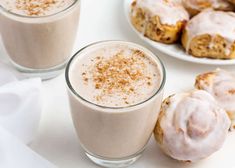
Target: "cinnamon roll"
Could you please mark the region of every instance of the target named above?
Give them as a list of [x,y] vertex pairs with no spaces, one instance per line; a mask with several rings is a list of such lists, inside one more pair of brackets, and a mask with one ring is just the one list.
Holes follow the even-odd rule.
[[182,30],[185,24],[189,19],[189,15],[180,2],[172,0],[134,0],[131,6],[131,11],[130,18],[131,16],[131,21],[134,27],[145,36],[155,41],[156,41],[168,44],[176,42],[179,38]]
[[231,59],[235,58],[235,31],[234,33],[235,27],[235,13],[231,12],[216,11],[210,10],[206,10],[197,15],[190,20],[187,24],[183,33],[182,42],[183,46],[188,53],[196,57],[204,57],[218,59]]
[[201,74],[196,77],[195,87],[198,89],[201,89],[206,91],[210,93],[217,101],[219,105],[223,108],[224,108],[232,122],[231,125],[231,129],[235,129],[235,75],[231,73],[224,70],[219,69],[215,70],[216,71]]
[[230,11],[234,10],[234,6],[226,0],[182,0],[182,2],[184,6],[190,14],[192,16],[196,15],[197,14],[203,10],[209,8],[211,8],[215,10]]
[[235,32],[234,34],[235,26],[235,13],[231,12],[226,12],[209,10],[205,10],[196,16],[191,19],[187,24],[184,31],[182,38],[182,42],[183,46],[188,53],[196,57],[203,57],[219,59],[230,59],[235,58]]
[[230,121],[225,111],[221,108],[220,108],[215,100],[210,94],[205,91],[201,90],[197,90],[189,92],[176,94],[165,99],[162,105],[160,115],[157,122],[154,132],[155,137],[160,146],[166,154],[175,159],[181,161],[193,162],[205,158],[221,148],[223,144],[227,134],[230,125]]

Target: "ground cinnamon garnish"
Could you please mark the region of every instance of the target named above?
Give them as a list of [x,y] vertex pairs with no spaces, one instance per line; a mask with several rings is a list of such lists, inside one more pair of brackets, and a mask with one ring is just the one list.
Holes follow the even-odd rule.
[[64,3],[65,0],[16,0],[16,7],[18,10],[22,10],[26,12],[27,15],[32,16],[44,15],[47,10],[52,6],[56,4],[63,3]]
[[228,91],[228,93],[233,94],[235,94],[235,89],[232,89]]
[[83,72],[82,74],[83,80],[86,84],[88,81],[88,76],[87,78],[86,72]]
[[[97,56],[93,65],[90,71],[91,76],[91,80],[93,80],[95,89],[100,89],[100,94],[96,96],[96,100],[102,100],[103,96],[112,94],[113,93],[119,93],[124,94],[123,100],[126,104],[130,104],[126,99],[126,95],[135,93],[135,89],[132,85],[141,80],[146,80],[146,85],[151,85],[152,77],[146,75],[144,71],[146,70],[146,64],[143,60],[143,57],[145,57],[144,53],[138,50],[134,50],[132,54],[128,55],[124,55],[124,53],[120,52],[111,57],[107,58],[103,58],[102,56]],[[86,78],[85,71],[82,75]]]

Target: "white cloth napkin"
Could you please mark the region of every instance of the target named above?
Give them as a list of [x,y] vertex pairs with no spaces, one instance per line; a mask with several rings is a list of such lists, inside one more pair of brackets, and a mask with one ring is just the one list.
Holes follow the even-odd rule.
[[12,69],[0,62],[0,168],[55,168],[55,166],[50,163],[31,150],[27,145],[34,138],[38,128],[40,120],[40,116],[42,108],[41,99],[41,80],[38,78],[19,80],[20,77],[16,75]]
[[1,135],[0,142],[0,167],[3,168],[56,168],[56,167],[46,160],[41,157],[26,146],[14,136],[4,129],[5,128],[0,127],[0,137]]

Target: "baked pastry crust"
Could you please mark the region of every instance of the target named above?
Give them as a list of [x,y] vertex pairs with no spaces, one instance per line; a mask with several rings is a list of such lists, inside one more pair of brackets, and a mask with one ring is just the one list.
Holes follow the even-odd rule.
[[[182,3],[187,10],[191,16],[193,16],[199,13],[203,10],[209,8],[211,8],[215,10],[226,11],[233,11],[235,9],[233,5],[226,0],[182,0]],[[230,0],[232,1],[234,0]]]
[[232,74],[224,70],[218,69],[214,71],[201,74],[196,77],[195,86],[195,88],[207,91],[209,93],[216,99],[219,105],[223,108],[224,108],[232,122],[231,123],[230,131],[235,129],[235,75]]
[[[154,1],[154,2],[163,4],[163,11],[169,10],[167,15],[170,13],[171,8],[174,10],[178,9],[177,12],[179,16],[171,19],[169,18],[166,19],[161,17],[158,13],[158,9],[154,9],[148,5],[143,5],[141,4],[148,3],[152,0],[136,0],[132,3],[131,7],[131,11],[130,18],[131,16],[131,21],[134,27],[145,36],[151,39],[152,40],[164,43],[169,44],[176,42],[179,38],[183,29],[183,28],[188,20],[189,20],[189,16],[186,10],[179,4],[171,4],[170,1],[166,3],[164,0]],[[168,20],[166,22],[162,21],[164,20]],[[172,16],[165,16],[167,17],[171,17]],[[167,5],[171,5],[171,7],[170,7]]]
[[165,99],[162,104],[161,109],[157,123],[154,130],[154,135],[156,140],[159,144],[163,151],[169,156],[177,160],[187,162],[192,162],[197,161],[206,157],[210,155],[219,149],[220,149],[226,137],[230,125],[230,121],[226,113],[223,109],[219,107],[215,100],[210,94],[205,91],[201,90],[195,90],[185,93],[181,93],[173,95]]
[[227,12],[215,11],[208,10],[201,13],[191,19],[187,24],[183,33],[181,40],[183,46],[188,53],[196,57],[202,58],[202,57],[218,59],[231,59],[235,58],[235,32],[234,34],[235,26],[235,14],[231,12]]

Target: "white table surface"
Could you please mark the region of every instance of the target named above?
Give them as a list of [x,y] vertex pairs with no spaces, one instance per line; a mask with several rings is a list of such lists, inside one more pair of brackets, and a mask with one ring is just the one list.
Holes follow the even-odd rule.
[[[148,45],[144,44],[131,29],[127,23],[123,10],[123,0],[82,0],[82,5],[79,29],[77,40],[74,51],[90,43],[102,40],[106,40],[117,39],[130,41],[141,44],[152,50],[154,52],[161,58],[166,68],[167,74],[167,81],[165,87],[165,96],[174,93],[188,90],[193,88],[194,80],[195,76],[200,73],[205,71],[214,70],[217,66],[200,65],[182,61],[162,55]],[[66,88],[64,74],[61,75],[51,80],[43,82],[43,88],[44,104],[42,117],[38,135],[37,136],[30,146],[34,150],[45,158],[61,168],[94,168],[98,167],[87,159],[82,150],[76,135],[72,122],[69,110],[69,106],[66,92]],[[197,163],[191,164],[184,164],[173,160],[163,155],[153,138],[149,141],[147,148],[140,159],[136,163],[131,166],[131,168],[207,168],[211,167],[215,168],[219,168],[223,167],[228,168],[235,168],[235,133],[230,133],[222,149],[206,159]],[[223,68],[235,71],[235,67],[231,66],[220,67]]]

